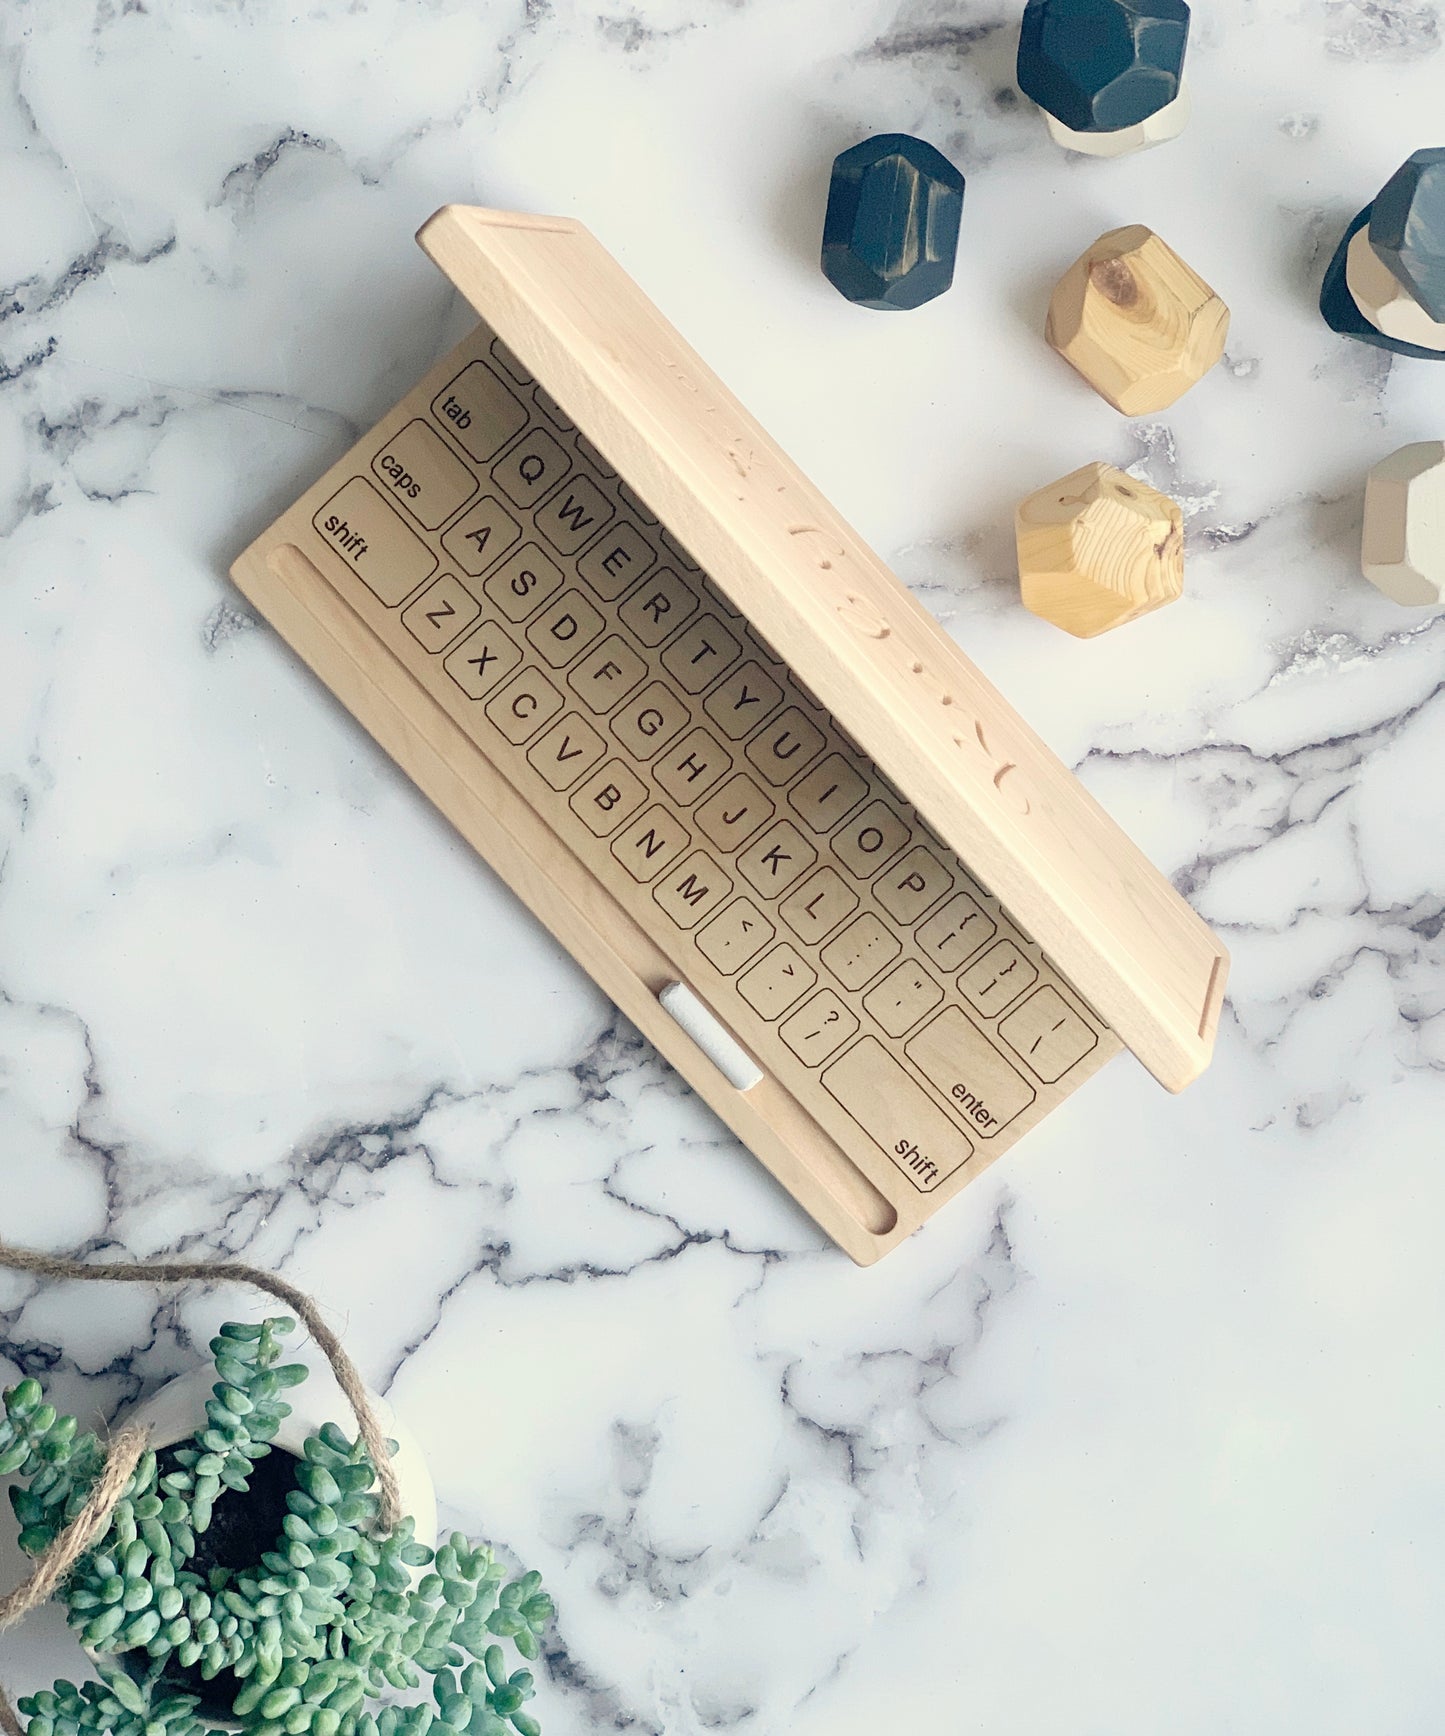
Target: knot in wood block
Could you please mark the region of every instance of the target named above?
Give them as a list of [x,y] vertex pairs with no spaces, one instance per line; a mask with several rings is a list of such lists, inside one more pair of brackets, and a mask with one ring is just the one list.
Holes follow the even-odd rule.
[[1388,181],[1373,203],[1369,232],[1372,247],[1403,286],[1433,321],[1445,321],[1445,147],[1416,151]]
[[1104,234],[1064,273],[1051,298],[1045,338],[1113,407],[1130,416],[1162,410],[1175,401],[1220,359],[1228,332],[1229,311],[1217,294],[1149,228],[1134,224]]
[[1183,530],[1181,510],[1172,499],[1114,467],[1096,461],[1028,496],[1016,511],[1016,533],[1022,602],[1029,610],[1078,637],[1092,637],[1178,599],[1183,590]]
[[1445,602],[1445,441],[1427,441],[1407,445],[1376,465],[1367,477],[1361,562],[1365,576],[1379,589],[1400,604],[1429,607]]

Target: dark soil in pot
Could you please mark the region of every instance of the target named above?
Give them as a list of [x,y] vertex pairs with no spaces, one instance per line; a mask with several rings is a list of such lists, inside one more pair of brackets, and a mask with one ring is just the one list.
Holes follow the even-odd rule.
[[[231,1574],[259,1568],[262,1555],[274,1549],[282,1538],[287,1496],[295,1486],[296,1456],[273,1446],[269,1453],[253,1465],[246,1494],[224,1489],[214,1504],[210,1524],[197,1541],[197,1551],[186,1567],[209,1585],[213,1569]],[[198,1665],[185,1668],[172,1656],[157,1686],[160,1693],[182,1693],[199,1697],[198,1716],[204,1719],[227,1719],[242,1682],[227,1668],[207,1682]],[[142,1675],[152,1661],[144,1650],[122,1655],[122,1660],[133,1674]],[[170,1448],[156,1455],[161,1478],[180,1468]]]

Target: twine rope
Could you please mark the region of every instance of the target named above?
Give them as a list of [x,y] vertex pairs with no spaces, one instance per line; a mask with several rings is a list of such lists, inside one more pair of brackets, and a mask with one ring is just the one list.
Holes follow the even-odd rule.
[[[192,1262],[186,1261],[87,1263],[0,1243],[0,1267],[53,1281],[124,1282],[155,1284],[232,1282],[253,1287],[285,1303],[296,1314],[325,1356],[356,1418],[359,1434],[378,1477],[381,1525],[389,1532],[401,1521],[402,1505],[399,1484],[383,1431],[356,1366],[309,1296],[282,1278],[239,1261]],[[0,1600],[0,1633],[13,1626],[26,1614],[48,1601],[80,1558],[108,1529],[113,1513],[149,1442],[145,1429],[128,1425],[110,1439],[105,1465],[83,1508],[40,1556],[30,1576]],[[5,1688],[0,1684],[0,1731],[5,1736],[26,1736]]]

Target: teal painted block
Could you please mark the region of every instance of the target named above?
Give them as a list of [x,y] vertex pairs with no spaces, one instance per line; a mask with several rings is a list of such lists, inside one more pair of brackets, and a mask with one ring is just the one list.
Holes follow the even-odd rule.
[[1375,200],[1370,225],[1370,244],[1433,321],[1445,321],[1445,147],[1417,151],[1392,176]]
[[821,263],[824,274],[847,299],[858,305],[884,310],[915,308],[944,292],[952,282],[965,187],[964,176],[930,144],[904,134],[880,134],[840,154],[834,162],[824,226]]
[[1116,131],[1143,122],[1179,97],[1191,12],[1184,0],[1028,0],[1022,21],[1017,61],[1017,80],[1022,91],[1065,126],[1076,132],[1093,133]]

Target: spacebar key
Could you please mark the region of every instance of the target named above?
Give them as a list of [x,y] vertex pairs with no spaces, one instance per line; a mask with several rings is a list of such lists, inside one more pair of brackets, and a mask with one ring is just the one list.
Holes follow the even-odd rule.
[[974,1154],[972,1144],[959,1132],[875,1038],[865,1037],[822,1074],[822,1084],[920,1191],[932,1191]]

